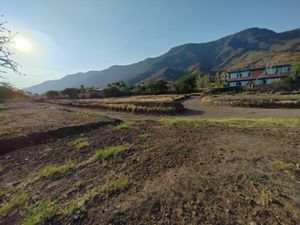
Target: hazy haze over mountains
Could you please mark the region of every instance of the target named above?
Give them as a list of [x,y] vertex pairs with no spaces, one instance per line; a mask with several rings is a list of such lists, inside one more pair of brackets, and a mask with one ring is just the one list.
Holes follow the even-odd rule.
[[143,61],[129,65],[119,66],[113,66],[107,69],[100,71],[91,71],[84,73],[78,73],[69,75],[57,80],[46,81],[40,84],[25,89],[34,93],[42,93],[51,90],[61,90],[68,87],[81,87],[79,85],[99,87],[104,87],[109,83],[120,80],[123,80],[130,84],[149,81],[157,79],[175,80],[187,72],[203,72],[212,74],[216,71],[238,69],[248,67],[263,66],[263,59],[267,57],[271,58],[275,64],[289,63],[300,59],[300,29],[297,29],[281,33],[277,33],[271,30],[256,28],[250,28],[229,36],[210,42],[198,44],[187,44],[175,47],[159,57],[146,59]]

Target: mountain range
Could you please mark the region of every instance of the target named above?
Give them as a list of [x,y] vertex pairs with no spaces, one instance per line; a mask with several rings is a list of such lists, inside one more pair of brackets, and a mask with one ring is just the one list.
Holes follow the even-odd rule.
[[300,59],[300,29],[297,29],[281,33],[277,33],[271,30],[258,28],[250,28],[214,41],[199,44],[195,43],[191,43],[178,46],[171,49],[166,53],[158,57],[153,58],[149,58],[133,64],[120,66],[116,65],[104,70],[98,71],[92,71],[67,75],[60,79],[45,81],[43,83],[24,89],[33,93],[43,93],[49,90],[61,90],[68,87],[81,87],[79,85],[99,87],[105,87],[108,83],[123,80],[128,84],[132,84],[160,79],[169,80],[175,80],[187,73],[196,73],[201,72],[213,75],[217,71],[223,71],[264,66],[266,62],[272,60],[272,64],[282,64],[291,63]]

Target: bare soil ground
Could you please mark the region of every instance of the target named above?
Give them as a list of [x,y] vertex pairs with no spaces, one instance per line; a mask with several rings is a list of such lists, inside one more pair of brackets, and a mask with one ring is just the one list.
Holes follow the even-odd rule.
[[224,105],[236,107],[244,107],[267,108],[300,108],[300,93],[254,93],[250,92],[248,93],[227,94],[217,95],[211,95],[203,97],[201,101],[204,103],[219,105]]
[[184,107],[187,109],[186,113],[178,115],[176,116],[199,118],[271,118],[269,117],[278,118],[300,118],[300,108],[254,108],[236,107],[232,107],[224,105],[204,104],[202,101],[200,96],[195,96],[188,99],[183,102]]
[[100,113],[82,112],[78,112],[68,108],[50,104],[44,103],[20,102],[16,102],[14,103],[0,104],[0,139],[10,138],[18,136],[25,136],[29,134],[34,133],[56,129],[63,127],[70,126],[74,126],[83,124],[96,122],[100,120],[110,120],[105,115]]
[[40,223],[53,224],[252,224],[299,224],[300,218],[300,130],[299,126],[288,127],[274,126],[266,126],[234,127],[218,125],[196,125],[189,123],[183,123],[177,126],[167,125],[158,120],[163,117],[151,116],[149,121],[144,116],[134,122],[128,121],[122,124],[97,128],[93,130],[16,150],[0,157],[0,224],[36,224]]

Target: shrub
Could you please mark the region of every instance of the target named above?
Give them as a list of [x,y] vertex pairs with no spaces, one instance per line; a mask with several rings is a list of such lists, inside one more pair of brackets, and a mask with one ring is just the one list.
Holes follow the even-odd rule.
[[24,92],[23,91],[16,88],[11,85],[11,84],[3,82],[0,82],[0,102],[2,102],[8,100],[24,100],[29,98],[29,96]]
[[196,78],[195,75],[189,74],[182,77],[175,82],[175,89],[180,93],[187,93],[193,91],[195,88],[195,82]]

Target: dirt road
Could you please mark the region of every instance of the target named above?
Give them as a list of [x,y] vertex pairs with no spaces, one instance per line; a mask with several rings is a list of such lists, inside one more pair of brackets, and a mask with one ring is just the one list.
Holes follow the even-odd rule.
[[208,118],[268,118],[272,117],[277,118],[295,118],[300,117],[300,109],[274,108],[246,108],[238,107],[222,106],[206,105],[202,104],[199,96],[195,96],[188,99],[183,102],[184,107],[187,109],[186,113],[177,116],[183,117]]

